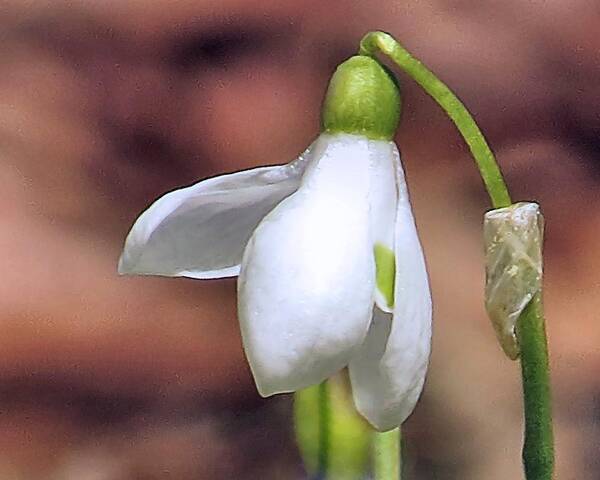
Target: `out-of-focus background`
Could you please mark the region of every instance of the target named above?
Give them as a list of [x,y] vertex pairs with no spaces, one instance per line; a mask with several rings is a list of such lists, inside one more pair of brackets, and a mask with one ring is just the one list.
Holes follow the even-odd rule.
[[[295,479],[304,476],[290,428],[291,399],[288,395],[262,401],[256,393],[244,358],[236,319],[233,281],[200,282],[182,279],[118,278],[115,269],[124,237],[139,212],[163,192],[221,172],[290,161],[318,134],[320,101],[335,65],[355,52],[361,35],[374,28],[390,31],[452,86],[469,106],[495,150],[516,199],[539,199],[546,214],[546,302],[554,390],[558,472],[560,479],[600,478],[600,245],[600,6],[593,0],[474,2],[455,0],[402,1],[162,0],[3,0],[0,11],[0,478],[14,480]],[[488,200],[460,136],[431,100],[401,74],[404,97],[403,120],[398,137],[431,276],[435,306],[433,354],[424,396],[404,428],[411,479],[522,479],[520,460],[522,427],[519,368],[503,356],[484,313],[481,222]]]

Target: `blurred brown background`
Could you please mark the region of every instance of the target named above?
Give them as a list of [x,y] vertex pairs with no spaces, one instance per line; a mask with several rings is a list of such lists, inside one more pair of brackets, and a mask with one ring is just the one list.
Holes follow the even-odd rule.
[[[292,160],[318,133],[319,106],[329,77],[338,62],[354,53],[361,35],[372,29],[389,30],[458,92],[483,127],[506,173],[515,199],[539,199],[547,216],[546,301],[554,384],[558,479],[600,478],[600,268],[600,5],[594,0],[421,1],[129,0],[0,1],[0,393],[0,478],[9,480],[256,479],[303,478],[302,468],[291,436],[289,396],[261,400],[256,393],[243,356],[235,314],[234,283],[150,278],[118,278],[115,265],[126,233],[139,212],[163,192],[221,172]],[[522,422],[518,365],[503,357],[483,312],[482,215],[487,205],[486,195],[462,141],[437,106],[402,75],[405,114],[398,137],[431,274],[435,308],[434,352],[424,396],[405,428],[411,479],[521,479],[520,451]]]

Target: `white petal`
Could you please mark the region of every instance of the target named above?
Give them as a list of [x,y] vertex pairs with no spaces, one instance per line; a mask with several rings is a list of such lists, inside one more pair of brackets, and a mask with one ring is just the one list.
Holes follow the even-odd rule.
[[359,411],[376,428],[384,431],[397,427],[411,414],[422,389],[429,359],[431,336],[431,299],[425,263],[413,218],[402,168],[398,157],[397,161],[398,203],[395,236],[396,271],[393,322],[385,313],[377,313],[367,338],[360,351],[350,362],[350,375],[355,403]]
[[385,351],[391,329],[392,315],[375,308],[372,322],[367,336],[361,348],[349,364],[349,370],[354,401],[357,409],[374,427],[380,430],[384,430],[398,426],[399,422],[394,425],[388,423],[387,419],[383,418],[383,414],[387,409],[389,393],[388,388],[389,383],[381,366],[381,360]]
[[[395,142],[370,140],[369,144],[370,160],[370,202],[371,222],[374,243],[380,247],[384,247],[391,253],[394,249],[394,235],[398,193],[396,183],[395,167],[394,162],[398,154]],[[377,285],[375,299],[378,307],[384,311],[391,312],[393,306],[388,299],[392,292],[387,295]]]
[[245,350],[260,393],[264,396],[293,391],[320,382],[346,365],[356,349],[364,340],[371,318],[374,284],[374,263],[369,223],[369,181],[368,142],[362,137],[343,135],[322,135],[315,147],[314,158],[306,172],[299,190],[276,207],[258,226],[245,252],[238,285],[238,310]]
[[281,166],[262,167],[208,179],[189,187],[168,193],[156,201],[137,219],[128,236],[119,263],[119,274],[140,274],[190,277],[195,278],[220,278],[238,275],[243,251],[252,233],[260,221],[282,200],[294,192],[298,187],[310,154],[311,146],[294,162]]

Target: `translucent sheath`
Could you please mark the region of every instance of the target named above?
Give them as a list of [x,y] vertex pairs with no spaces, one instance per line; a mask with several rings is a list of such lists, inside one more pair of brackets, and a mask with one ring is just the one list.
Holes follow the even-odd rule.
[[500,343],[506,355],[513,360],[517,359],[520,353],[516,333],[516,322],[527,305],[541,289],[542,277],[542,254],[543,220],[538,203],[520,202],[507,207],[493,210],[486,213],[484,219],[484,231],[486,270],[485,304]]

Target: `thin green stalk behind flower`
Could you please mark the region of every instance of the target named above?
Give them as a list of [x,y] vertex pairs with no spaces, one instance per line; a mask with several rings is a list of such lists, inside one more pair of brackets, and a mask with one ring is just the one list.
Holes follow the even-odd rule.
[[370,32],[360,42],[360,54],[364,55],[373,56],[379,51],[390,57],[400,68],[414,80],[437,102],[453,121],[468,145],[478,165],[484,183],[495,208],[504,207],[511,204],[511,200],[500,170],[490,149],[481,131],[466,108],[453,92],[425,66],[405,49],[392,37],[388,34],[383,32]]
[[[354,408],[344,377],[336,376],[327,381],[327,388],[323,389],[321,384],[297,392],[294,396],[294,420],[296,439],[305,465],[312,478],[332,480],[362,480],[368,465],[370,441],[372,437],[371,429]],[[323,427],[327,430],[327,447],[323,450]],[[324,409],[322,393],[327,390],[327,404]],[[327,422],[322,415],[325,409],[327,413]]]
[[[537,292],[517,320],[516,333],[519,343],[522,373],[525,417],[525,439],[523,451],[524,468],[527,480],[552,480],[554,465],[554,451],[547,341],[540,292]],[[442,108],[452,120],[468,145],[478,167],[494,208],[508,207],[512,202],[502,175],[493,154],[480,130],[469,112],[455,94],[426,67],[388,34],[383,32],[370,32],[360,42],[360,54],[374,57],[379,52],[385,54],[401,69],[420,85]]]
[[376,432],[374,437],[373,448],[374,461],[373,462],[373,472],[375,480],[397,480],[401,478],[401,437],[400,428],[381,433]]
[[322,478],[326,478],[329,470],[330,443],[331,407],[329,395],[329,390],[327,381],[323,381],[318,388],[318,418],[319,426],[318,449],[318,462],[317,471]]

